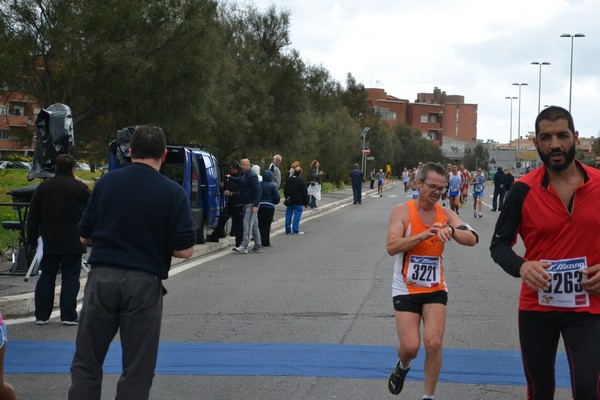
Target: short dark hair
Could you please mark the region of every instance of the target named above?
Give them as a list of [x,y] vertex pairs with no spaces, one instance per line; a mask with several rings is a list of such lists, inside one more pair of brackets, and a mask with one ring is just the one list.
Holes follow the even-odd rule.
[[442,176],[446,178],[446,170],[438,163],[427,162],[423,166],[416,178],[417,180],[422,182],[426,179],[429,172],[433,172]]
[[76,165],[76,161],[74,157],[68,154],[61,154],[56,157],[55,163],[55,170],[58,174],[58,172],[72,172]]
[[535,126],[536,138],[539,134],[539,123],[543,120],[556,121],[562,119],[567,119],[568,127],[573,134],[575,130],[573,118],[569,111],[561,107],[557,106],[550,106],[540,112],[536,119]]
[[137,159],[153,159],[158,160],[163,156],[166,145],[166,140],[162,128],[155,126],[141,125],[136,128],[130,141],[131,157]]

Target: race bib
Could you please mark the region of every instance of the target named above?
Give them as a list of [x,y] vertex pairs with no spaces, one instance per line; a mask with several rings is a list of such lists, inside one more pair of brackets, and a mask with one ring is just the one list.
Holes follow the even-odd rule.
[[451,182],[449,188],[450,192],[456,192],[460,191],[460,182]]
[[477,183],[476,185],[475,183],[474,190],[476,192],[480,192],[484,190],[484,188],[483,184]]
[[440,272],[440,257],[411,255],[409,259],[409,262],[406,280],[407,283],[414,286],[427,287],[433,287],[439,285],[441,281]]
[[540,260],[543,262],[548,262],[552,264],[546,271],[551,275],[551,285],[548,289],[538,292],[538,301],[540,305],[570,308],[583,307],[589,306],[589,293],[582,287],[581,282],[583,278],[582,270],[587,269],[587,261],[586,257],[580,257],[571,259],[559,260]]

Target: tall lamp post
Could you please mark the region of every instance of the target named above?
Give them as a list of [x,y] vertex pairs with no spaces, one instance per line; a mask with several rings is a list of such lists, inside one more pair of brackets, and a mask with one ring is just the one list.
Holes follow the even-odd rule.
[[362,132],[361,136],[363,140],[363,144],[361,154],[362,152],[362,162],[361,169],[362,167],[363,177],[366,172],[366,158],[368,153],[366,147],[366,141],[367,133],[370,129],[369,127],[365,127]]
[[509,148],[512,149],[512,133],[513,115],[513,101],[514,99],[518,99],[518,97],[514,96],[513,97],[507,96],[504,98],[510,100],[510,131]]
[[522,86],[526,86],[529,84],[525,83],[513,83],[514,86],[518,86],[519,87],[518,104],[518,122],[517,143],[516,156],[517,162],[519,159],[520,135],[521,133],[520,129],[521,115],[521,101],[522,97],[521,94],[521,90]]
[[533,65],[539,65],[539,71],[538,90],[538,114],[540,113],[541,95],[541,76],[542,66],[545,65],[551,65],[550,62],[541,62],[535,61],[530,63]]
[[572,82],[573,60],[573,46],[574,38],[579,37],[585,37],[585,35],[581,33],[578,33],[573,35],[565,33],[565,34],[560,35],[560,37],[567,37],[571,38],[571,48],[570,69],[570,73],[569,94],[569,107],[568,111],[571,112],[572,87]]

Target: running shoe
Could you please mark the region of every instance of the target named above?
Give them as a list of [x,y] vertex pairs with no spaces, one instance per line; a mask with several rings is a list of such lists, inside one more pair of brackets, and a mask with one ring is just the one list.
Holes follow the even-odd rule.
[[36,320],[36,325],[40,325],[40,326],[48,324],[49,321],[47,320]]
[[248,249],[247,247],[239,246],[237,247],[235,247],[231,250],[241,253],[246,254],[248,253]]
[[252,250],[251,251],[251,252],[256,253],[262,253],[263,251],[263,247],[261,246],[254,246]]
[[388,379],[388,389],[392,394],[397,395],[402,391],[405,379],[410,369],[411,368],[405,369],[401,369],[397,362],[393,371]]

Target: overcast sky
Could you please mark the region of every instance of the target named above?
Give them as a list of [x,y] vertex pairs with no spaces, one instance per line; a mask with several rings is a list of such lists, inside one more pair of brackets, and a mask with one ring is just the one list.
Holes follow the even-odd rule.
[[[519,88],[512,83],[528,83],[521,90],[521,135],[533,130],[538,108],[538,89],[540,66],[530,64],[535,61],[552,63],[542,67],[541,105],[559,105],[568,109],[571,44],[572,38],[560,38],[561,34],[584,33],[586,37],[573,39],[573,77],[571,111],[581,137],[600,136],[600,0],[506,0],[502,1],[470,0],[253,0],[254,4],[262,10],[271,5],[291,11],[291,47],[297,49],[308,64],[323,65],[335,79],[344,84],[348,71],[366,87],[381,87],[390,95],[413,102],[419,92],[432,92],[436,86],[450,95],[464,95],[466,103],[478,104],[478,138],[508,142],[510,134],[510,101],[506,96],[518,96]],[[519,100],[513,100],[513,139],[517,136]]]

